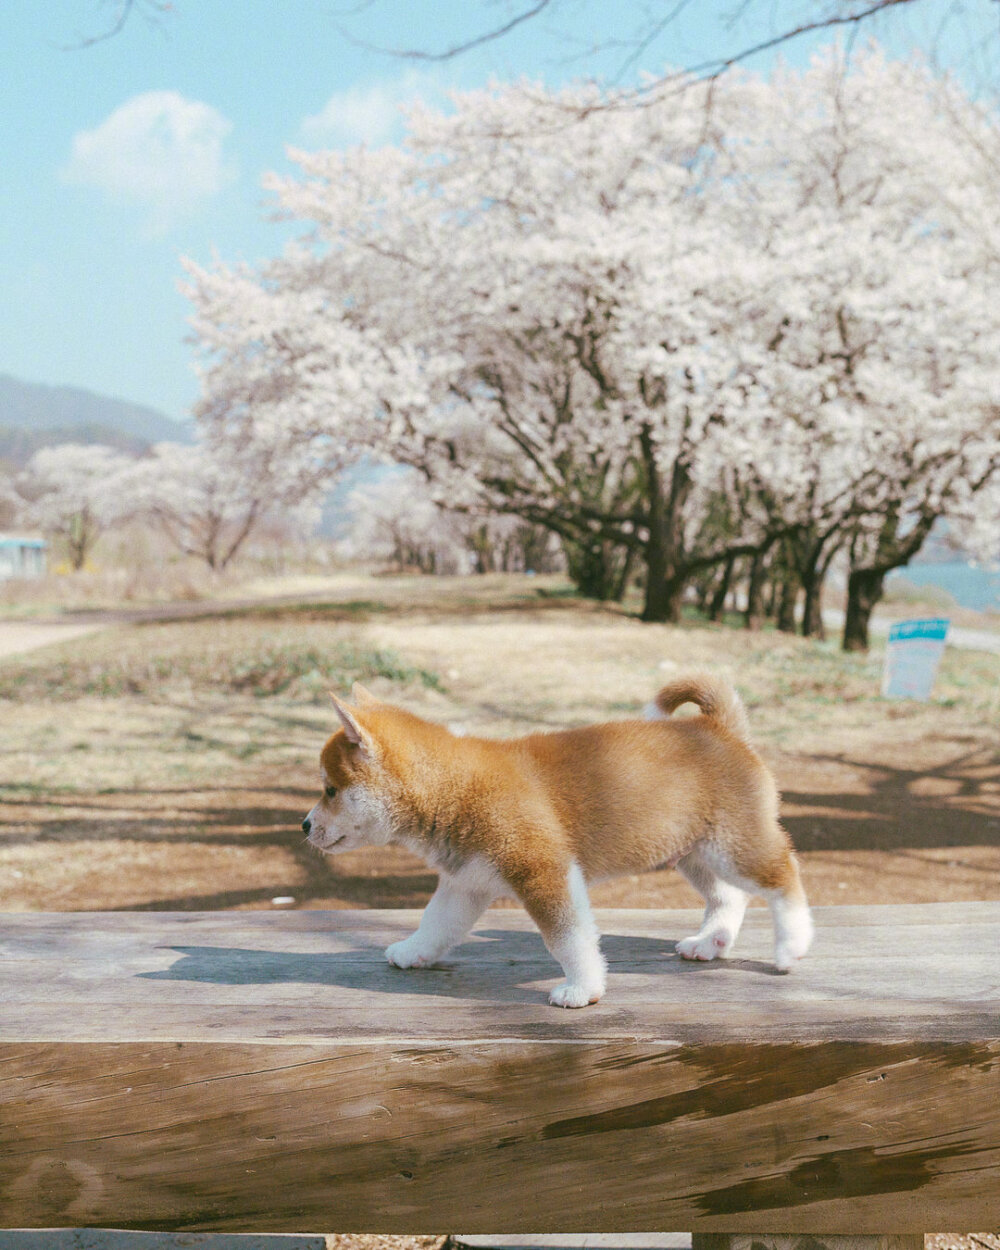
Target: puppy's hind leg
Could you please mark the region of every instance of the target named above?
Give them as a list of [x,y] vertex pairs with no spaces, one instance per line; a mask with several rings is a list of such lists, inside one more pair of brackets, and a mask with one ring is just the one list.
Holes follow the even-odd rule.
[[538,926],[549,951],[562,966],[566,980],[553,988],[549,995],[549,1002],[558,1007],[576,1008],[597,1002],[603,995],[606,983],[606,964],[599,946],[599,932],[591,909],[584,876],[578,864],[573,862],[566,873],[555,870],[527,881],[518,892],[529,914]]
[[764,898],[770,908],[775,938],[775,964],[778,971],[786,972],[809,951],[813,936],[813,922],[801,881],[798,866],[787,835],[776,821],[767,830],[767,836],[762,845],[737,847],[732,853],[717,846],[703,851],[704,856],[727,885]]
[[775,964],[778,971],[786,972],[809,951],[814,935],[814,926],[794,854],[789,849],[770,874],[766,885],[772,887],[760,889],[770,908],[775,938]]
[[699,933],[678,941],[676,950],[685,959],[707,961],[727,956],[732,948],[740,930],[750,895],[737,885],[723,879],[699,849],[696,848],[678,861],[677,868],[706,900],[706,908]]

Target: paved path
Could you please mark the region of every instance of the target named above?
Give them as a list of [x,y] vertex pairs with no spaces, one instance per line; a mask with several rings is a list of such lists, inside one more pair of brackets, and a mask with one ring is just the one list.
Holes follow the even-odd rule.
[[0,621],[0,659],[27,652],[63,641],[83,636],[105,628],[102,623],[81,624],[77,623],[52,623]]
[[314,600],[320,602],[334,602],[329,592],[311,594],[214,601],[173,603],[71,612],[67,612],[58,619],[27,620],[0,620],[0,661],[7,657],[28,652],[60,642],[94,633],[111,625],[186,620],[240,612],[262,607],[293,606]]

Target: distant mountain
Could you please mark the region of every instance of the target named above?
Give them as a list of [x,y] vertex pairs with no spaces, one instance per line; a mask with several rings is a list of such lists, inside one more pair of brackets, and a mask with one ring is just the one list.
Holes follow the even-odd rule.
[[93,423],[86,423],[75,426],[55,426],[36,428],[29,428],[0,425],[0,460],[19,466],[25,465],[39,448],[67,443],[103,444],[138,456],[150,446],[147,441],[132,437],[110,426]]
[[154,409],[72,387],[58,387],[26,382],[5,374],[0,374],[0,458],[21,466],[41,447],[67,442],[102,443],[136,453],[160,441],[191,442],[194,434],[193,427],[170,418]]

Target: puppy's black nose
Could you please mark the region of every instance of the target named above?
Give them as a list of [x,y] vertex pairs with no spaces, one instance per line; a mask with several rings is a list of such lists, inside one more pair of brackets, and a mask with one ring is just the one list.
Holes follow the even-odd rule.
[[301,827],[304,833],[309,834],[311,827],[311,821],[307,818],[303,820]]

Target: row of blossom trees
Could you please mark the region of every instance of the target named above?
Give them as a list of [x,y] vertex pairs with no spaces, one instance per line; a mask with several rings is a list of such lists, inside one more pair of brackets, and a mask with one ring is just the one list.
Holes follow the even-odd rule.
[[187,266],[205,374],[199,417],[212,446],[306,457],[322,475],[364,452],[413,467],[449,509],[518,517],[559,536],[573,577],[588,594],[616,595],[629,575],[642,575],[645,620],[676,620],[685,590],[706,571],[745,560],[752,590],[770,564],[803,599],[806,632],[819,630],[822,580],[837,552],[850,562],[846,646],[866,646],[868,618],[887,572],[912,558],[937,517],[980,522],[998,467],[1000,215],[996,214],[1000,144],[994,117],[919,65],[889,61],[875,48],[850,60],[833,47],[802,72],[781,69],[769,81],[739,72],[670,96],[604,95],[588,85],[553,92],[523,84],[456,96],[452,112],[414,111],[403,147],[295,154],[302,176],[267,180],[283,216],[308,224],[308,234],[263,268]]
[[412,468],[368,480],[352,490],[347,502],[347,532],[338,546],[347,559],[382,561],[401,569],[417,569],[425,573],[554,572],[561,568],[560,552],[550,533],[511,514],[482,515],[445,509],[435,502],[424,478]]
[[180,552],[203,560],[213,571],[223,572],[253,532],[276,519],[300,532],[308,532],[317,521],[319,486],[311,465],[271,460],[259,447],[223,456],[206,447],[163,443],[139,459],[105,446],[68,444],[40,449],[15,481],[11,505],[17,518],[62,541],[73,569],[82,570],[99,536],[113,526],[138,519],[157,526]]

